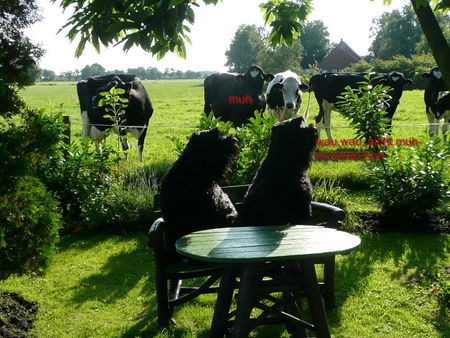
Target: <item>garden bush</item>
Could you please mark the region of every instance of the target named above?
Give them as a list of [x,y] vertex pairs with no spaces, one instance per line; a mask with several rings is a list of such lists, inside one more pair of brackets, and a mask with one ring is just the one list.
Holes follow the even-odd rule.
[[428,230],[423,228],[428,212],[448,202],[449,193],[448,188],[450,181],[445,172],[448,161],[448,150],[439,139],[435,138],[413,147],[398,146],[389,148],[382,165],[376,165],[369,168],[372,174],[370,175],[373,199],[381,205],[385,217],[392,223],[397,225],[405,230]]
[[352,65],[346,69],[346,71],[357,72],[366,72],[370,71],[377,72],[388,73],[392,71],[401,71],[407,78],[411,78],[414,82],[416,89],[424,89],[426,84],[425,80],[421,76],[422,72],[427,72],[432,68],[436,66],[436,62],[431,54],[416,54],[409,58],[400,55],[394,57],[390,60],[375,59],[369,60],[362,60]]
[[72,230],[78,227],[85,207],[91,203],[96,204],[101,197],[106,195],[111,184],[117,177],[118,154],[113,148],[106,146],[97,149],[87,140],[81,140],[79,144],[73,143],[69,146],[61,143],[59,152],[42,163],[36,166],[36,175],[40,178],[50,191],[54,192],[61,205],[63,213],[65,230]]
[[58,231],[62,224],[58,205],[52,194],[48,192],[43,184],[36,177],[20,177],[14,189],[7,193],[0,196],[0,276],[4,277],[13,272],[36,272],[46,266],[56,249],[56,245],[59,239]]
[[389,135],[384,118],[383,102],[386,98],[386,87],[380,86],[371,87],[366,81],[357,89],[348,88],[342,95],[342,100],[339,104],[341,114],[350,119],[352,126],[356,128],[356,137],[365,141],[370,150],[379,152],[382,156],[377,160],[371,161],[367,166],[371,183],[371,194],[373,198],[381,207],[384,219],[383,225],[390,228],[385,230],[398,230],[407,231],[428,230],[425,225],[430,223],[426,221],[429,212],[438,207],[448,196],[448,188],[449,180],[445,173],[449,152],[448,148],[441,143],[438,138],[422,142],[415,147],[403,146],[398,147],[374,144],[370,146],[369,139],[377,140],[384,139]]
[[93,201],[83,204],[83,227],[88,230],[99,230],[117,233],[131,233],[148,230],[153,220],[153,202],[154,196],[157,190],[157,184],[153,174],[147,174],[142,170],[135,169],[130,171],[124,176],[117,180],[106,193],[95,195]]

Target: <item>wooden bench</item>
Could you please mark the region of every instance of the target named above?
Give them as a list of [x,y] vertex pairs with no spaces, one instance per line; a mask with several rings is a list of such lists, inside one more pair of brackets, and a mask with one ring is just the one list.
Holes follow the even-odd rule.
[[[163,326],[169,325],[175,307],[191,300],[201,294],[217,292],[217,287],[212,285],[222,276],[221,265],[192,261],[185,261],[169,262],[168,257],[166,223],[161,216],[159,208],[159,195],[155,195],[154,206],[156,219],[149,230],[148,237],[149,245],[153,250],[155,269],[155,284],[157,296],[158,325]],[[311,202],[313,216],[310,224],[320,225],[335,228],[340,226],[345,214],[342,209],[323,203]],[[315,260],[314,264],[324,264],[324,280],[321,284],[326,307],[335,307],[334,275],[335,269],[335,256]],[[239,208],[239,204],[243,199],[249,185],[238,185],[221,187],[229,196],[232,202]],[[182,287],[182,280],[196,278],[207,277],[205,282],[198,287]]]

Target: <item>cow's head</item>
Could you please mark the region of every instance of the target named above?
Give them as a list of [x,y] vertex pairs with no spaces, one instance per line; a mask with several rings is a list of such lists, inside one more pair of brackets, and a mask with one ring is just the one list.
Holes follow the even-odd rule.
[[252,65],[245,74],[236,75],[236,80],[242,83],[245,91],[252,99],[252,103],[253,102],[257,104],[261,104],[264,100],[262,93],[263,89],[264,81],[270,82],[274,77],[272,74],[267,74],[258,66]]
[[297,77],[290,77],[286,78],[281,80],[283,81],[278,82],[273,85],[271,90],[279,91],[282,93],[284,102],[284,108],[291,109],[297,109],[300,104],[302,100],[301,95],[301,91],[307,91],[309,88],[309,86],[301,83],[300,79]]
[[428,72],[423,73],[422,72],[421,77],[429,82],[429,84],[433,86],[435,90],[440,91],[446,91],[447,89],[443,79],[442,74],[438,67],[434,67]]
[[414,82],[410,79],[405,77],[403,73],[394,71],[387,74],[380,78],[377,84],[381,84],[390,87],[389,95],[392,97],[386,101],[388,106],[386,109],[388,118],[392,118],[394,114],[399,103],[405,86],[413,86]]

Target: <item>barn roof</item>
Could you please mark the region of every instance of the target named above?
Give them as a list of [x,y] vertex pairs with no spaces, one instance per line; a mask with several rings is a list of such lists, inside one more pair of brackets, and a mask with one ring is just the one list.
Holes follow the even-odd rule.
[[350,46],[341,39],[340,43],[335,47],[327,57],[321,62],[320,67],[322,70],[333,71],[339,71],[354,63],[358,62],[361,58]]

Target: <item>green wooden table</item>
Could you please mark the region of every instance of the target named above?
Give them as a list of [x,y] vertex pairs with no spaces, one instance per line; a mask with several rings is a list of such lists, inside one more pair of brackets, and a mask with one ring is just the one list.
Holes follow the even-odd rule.
[[[250,329],[249,317],[254,303],[254,290],[258,282],[258,269],[264,264],[277,261],[294,262],[299,268],[303,286],[308,302],[312,318],[313,324],[307,327],[316,331],[318,337],[330,337],[329,329],[313,263],[314,258],[348,253],[360,244],[359,237],[340,231],[320,226],[300,225],[293,226],[274,226],[219,228],[195,232],[180,238],[176,243],[176,250],[183,255],[201,261],[224,264],[224,274],[221,280],[211,328],[211,336],[215,337],[221,334],[223,320],[228,317],[237,274],[240,278],[239,291],[232,336],[237,337],[246,337]],[[295,322],[295,319],[286,318]]]

